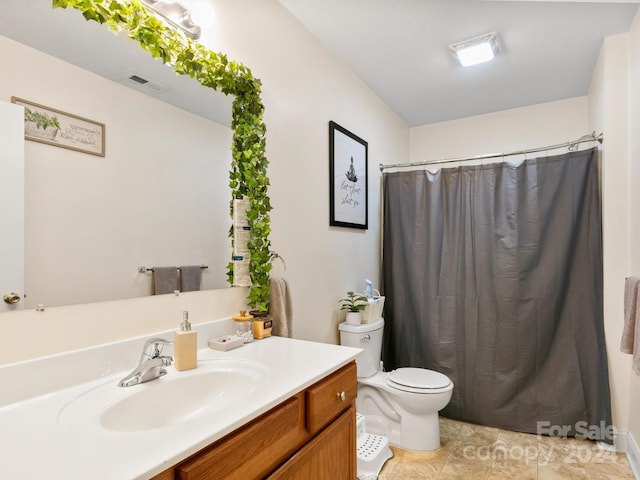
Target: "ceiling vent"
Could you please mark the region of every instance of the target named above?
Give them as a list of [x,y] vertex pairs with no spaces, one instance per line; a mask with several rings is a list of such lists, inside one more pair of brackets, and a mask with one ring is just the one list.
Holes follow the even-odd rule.
[[156,82],[147,79],[135,74],[130,74],[127,78],[132,82],[133,82],[138,86],[144,89],[152,90],[158,92],[163,92],[168,90],[168,88]]
[[145,84],[149,83],[149,81],[137,75],[133,74],[129,76],[129,79],[141,85],[145,85]]

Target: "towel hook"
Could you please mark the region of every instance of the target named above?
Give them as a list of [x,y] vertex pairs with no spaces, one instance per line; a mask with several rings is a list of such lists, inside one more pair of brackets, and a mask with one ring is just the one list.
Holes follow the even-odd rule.
[[273,262],[273,260],[278,259],[282,262],[283,268],[283,278],[286,278],[287,271],[286,264],[285,260],[282,257],[282,256],[277,253],[272,251],[271,254],[270,258],[270,262]]

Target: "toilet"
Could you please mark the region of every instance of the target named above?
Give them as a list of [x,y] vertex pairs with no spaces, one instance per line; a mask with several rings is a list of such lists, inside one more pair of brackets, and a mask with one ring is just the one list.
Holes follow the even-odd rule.
[[407,367],[386,372],[382,370],[381,355],[384,319],[379,318],[372,322],[353,326],[344,322],[339,324],[340,340],[342,345],[360,348],[364,350],[357,358],[358,395],[356,401],[356,410],[365,417],[368,432],[387,437],[390,444],[403,449],[421,451],[431,451],[440,448],[440,439],[438,414],[450,401],[454,385],[446,375],[428,369]]

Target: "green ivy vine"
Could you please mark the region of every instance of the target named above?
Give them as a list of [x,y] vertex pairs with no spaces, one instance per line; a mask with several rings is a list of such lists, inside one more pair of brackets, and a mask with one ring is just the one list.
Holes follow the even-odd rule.
[[[263,120],[264,107],[260,96],[262,83],[243,65],[229,60],[226,55],[208,50],[198,43],[191,40],[159,19],[137,0],[52,0],[54,9],[71,7],[80,10],[86,20],[105,24],[114,32],[126,31],[129,38],[136,41],[154,57],[171,66],[177,74],[189,76],[199,81],[202,85],[234,96],[232,111],[232,128],[233,132],[230,183],[232,199],[241,195],[250,199],[247,213],[250,230],[250,240],[248,246],[250,254],[250,276],[252,284],[248,297],[248,305],[255,310],[267,311],[269,306],[270,251],[270,216],[271,206],[268,194],[269,180],[267,174],[268,161],[265,154],[266,144],[266,127]],[[233,260],[228,263],[228,281],[233,284]],[[233,227],[229,232],[233,243]],[[233,199],[231,205],[231,215],[233,219]]]

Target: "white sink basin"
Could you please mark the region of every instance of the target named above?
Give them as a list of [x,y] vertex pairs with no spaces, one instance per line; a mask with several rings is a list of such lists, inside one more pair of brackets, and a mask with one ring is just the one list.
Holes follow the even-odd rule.
[[268,381],[271,374],[271,369],[262,363],[237,359],[229,360],[200,360],[197,369],[181,372],[169,367],[168,374],[162,377],[142,384],[129,387],[118,387],[116,379],[92,388],[68,403],[59,411],[58,423],[75,428],[100,426],[108,430],[122,432],[137,432],[166,427],[185,422],[209,413],[215,412],[231,407],[234,403],[256,391],[258,387]]

